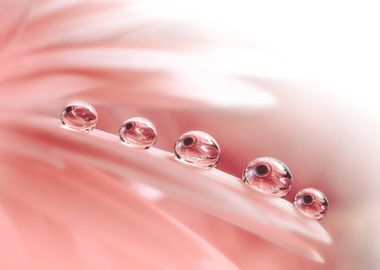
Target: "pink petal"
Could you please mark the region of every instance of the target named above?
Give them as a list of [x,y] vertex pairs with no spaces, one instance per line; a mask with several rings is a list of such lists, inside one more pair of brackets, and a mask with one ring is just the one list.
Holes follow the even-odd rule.
[[[16,123],[9,119],[2,119],[3,133],[17,145],[28,145],[28,147],[20,147],[12,150],[65,169],[67,160],[90,165],[105,171],[124,180],[133,181],[138,180],[163,192],[173,198],[184,202],[261,236],[290,250],[317,261],[323,261],[320,254],[320,243],[331,243],[330,237],[318,222],[310,220],[298,214],[290,203],[282,199],[274,198],[262,195],[249,189],[236,178],[217,170],[203,171],[193,167],[187,166],[174,160],[171,154],[158,149],[153,149],[149,151],[140,151],[122,147],[116,136],[98,131],[94,132],[90,135],[77,133],[58,128],[57,120],[33,117],[21,123]],[[49,151],[49,156],[44,156],[42,151]],[[44,143],[40,143],[43,137]]]
[[27,16],[28,13],[31,6],[31,1],[27,0],[14,1],[12,0],[2,0],[0,7],[0,16],[1,20],[0,35],[0,49],[4,49],[4,45],[7,45],[12,39],[24,22],[24,20]]
[[[0,189],[1,206],[0,219],[2,225],[0,250],[8,251],[0,254],[4,269],[14,269],[18,267],[34,269],[50,269],[54,268],[65,269],[102,269],[106,268],[123,269],[127,266],[136,269],[163,269],[170,265],[174,269],[238,269],[214,248],[184,226],[148,202],[140,199],[130,192],[123,183],[114,180],[89,164],[76,162],[63,156],[61,161],[53,159],[42,160],[36,157],[45,153],[32,152],[41,148],[25,148],[25,153],[9,151],[2,146],[1,163],[0,167],[2,178]],[[47,145],[48,151],[56,151]],[[22,163],[22,171],[16,168]],[[16,254],[23,260],[15,259]],[[178,242],[182,244],[178,250]]]

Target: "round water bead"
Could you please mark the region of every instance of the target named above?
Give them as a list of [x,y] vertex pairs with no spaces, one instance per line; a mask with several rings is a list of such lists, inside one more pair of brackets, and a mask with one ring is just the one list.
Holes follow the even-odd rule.
[[214,138],[208,134],[204,132],[200,131],[191,131],[182,135],[176,142],[174,147],[174,151],[175,157],[179,160],[186,162],[198,167],[208,169],[215,167],[219,161],[221,152],[219,146]]
[[292,183],[292,176],[289,170],[285,164],[278,160],[274,158],[268,157],[262,157],[251,161],[249,163],[244,171],[242,178],[243,182],[247,184],[254,189],[266,194],[272,195],[278,197],[284,196],[290,191]]
[[326,196],[320,191],[316,189],[312,188],[307,188],[299,191],[296,195],[294,200],[294,204],[297,210],[298,210],[307,217],[319,220],[323,218],[327,214],[328,206],[328,200]]
[[123,123],[119,130],[119,136],[122,142],[131,147],[147,149],[155,144],[157,139],[157,132],[155,127],[154,127],[153,123],[146,119],[141,117],[135,117],[129,119]]
[[62,122],[63,126],[73,130],[89,132],[95,128],[98,121],[98,117],[95,108],[91,105],[87,103],[78,101],[80,102],[71,103],[64,107],[60,117]]

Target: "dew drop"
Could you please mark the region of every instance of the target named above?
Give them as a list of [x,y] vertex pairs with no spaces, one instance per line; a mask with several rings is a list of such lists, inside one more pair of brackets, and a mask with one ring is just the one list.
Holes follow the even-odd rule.
[[79,101],[77,102],[71,103],[64,107],[60,116],[63,127],[68,128],[73,130],[89,132],[95,128],[98,120],[97,112],[93,106],[89,104],[84,102]]
[[141,148],[146,149],[153,146],[157,140],[157,132],[152,122],[144,118],[140,117],[135,117],[129,119],[123,123],[119,130],[119,136],[122,142],[129,146],[137,148]]
[[307,188],[299,191],[296,195],[294,200],[294,204],[297,210],[298,210],[307,217],[318,220],[323,218],[327,214],[328,206],[328,201],[326,196],[320,191],[316,189],[312,188]]
[[278,160],[274,158],[268,157],[263,157],[250,161],[243,173],[243,182],[247,184],[254,189],[266,194],[272,195],[278,197],[283,197],[290,191],[292,183],[292,177],[290,171],[285,164]]
[[220,148],[216,141],[213,137],[206,133],[201,131],[191,131],[182,135],[176,142],[174,148],[174,154],[177,159],[201,168],[208,169],[212,168],[216,166],[220,159]]

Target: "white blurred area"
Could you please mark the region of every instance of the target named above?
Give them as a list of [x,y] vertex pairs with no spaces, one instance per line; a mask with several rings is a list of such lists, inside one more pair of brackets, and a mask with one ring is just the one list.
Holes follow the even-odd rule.
[[[380,110],[377,101],[380,96],[379,85],[380,41],[379,28],[380,22],[378,1],[310,1],[292,0],[286,1],[218,0],[195,0],[189,1],[167,0],[147,0],[137,2],[134,12],[140,11],[152,18],[161,18],[163,22],[174,20],[178,25],[177,36],[185,36],[189,34],[184,26],[188,25],[209,42],[214,44],[217,50],[213,49],[211,54],[206,50],[202,52],[214,60],[223,59],[222,67],[232,67],[231,73],[248,74],[266,78],[314,80],[323,84],[319,91],[328,91],[332,97],[337,96],[344,102],[352,103],[358,110],[376,115]],[[218,53],[224,56],[218,58]]]

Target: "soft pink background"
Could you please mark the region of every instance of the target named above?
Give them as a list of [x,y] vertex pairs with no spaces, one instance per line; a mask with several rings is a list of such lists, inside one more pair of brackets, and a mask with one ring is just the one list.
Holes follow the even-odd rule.
[[[378,178],[379,146],[378,68],[380,43],[376,34],[379,21],[375,7],[362,2],[320,1],[313,3],[302,1],[223,1],[201,0],[186,1],[16,0],[0,0],[0,269],[290,269],[379,270],[379,183]],[[246,188],[238,181],[245,166],[250,160],[260,156],[274,156],[285,162],[295,176],[294,188],[285,199],[289,201],[300,188],[311,187],[321,189],[330,198],[330,211],[320,223],[301,217],[286,200],[264,196]],[[216,138],[222,149],[222,158],[217,170],[205,171],[174,161],[170,153],[176,139],[187,130],[203,130]],[[119,143],[116,135],[121,122],[133,116],[146,117],[154,123],[159,133],[157,149],[144,151],[127,148]],[[58,116],[64,104],[76,99],[88,101],[95,106],[100,117],[98,128],[91,135],[60,129]]]

